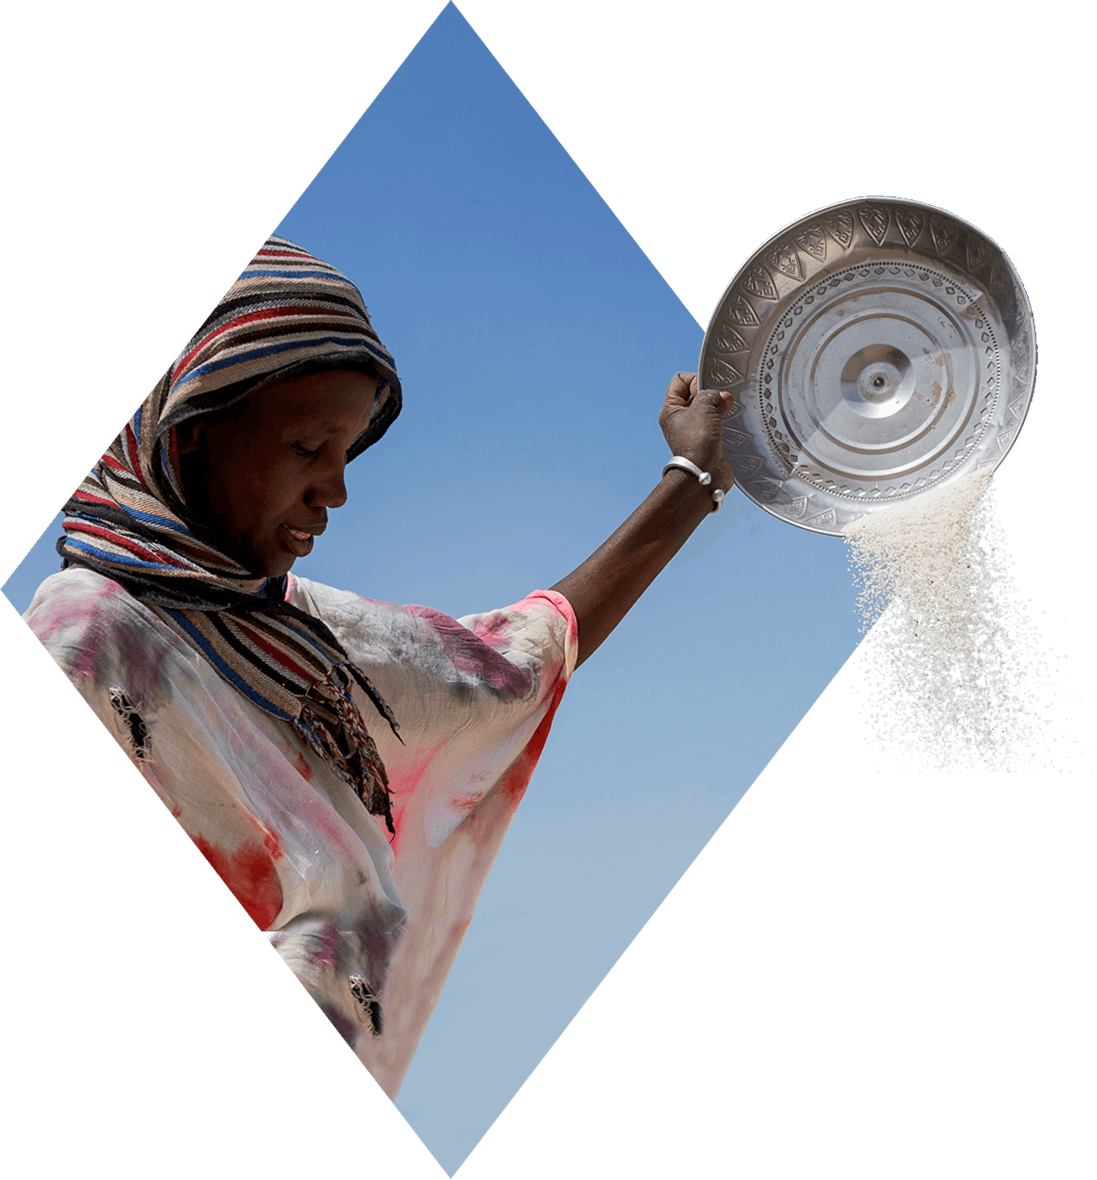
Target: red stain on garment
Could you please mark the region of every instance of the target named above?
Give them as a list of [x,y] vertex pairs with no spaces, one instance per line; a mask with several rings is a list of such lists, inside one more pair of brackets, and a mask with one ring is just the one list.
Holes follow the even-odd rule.
[[[482,801],[486,793],[486,787],[482,786],[477,789],[455,794],[450,805],[453,811],[468,814]],[[478,775],[473,781],[483,782],[485,775]]]
[[283,900],[282,887],[273,863],[283,854],[275,837],[268,833],[269,840],[273,842],[273,851],[265,838],[262,843],[246,842],[230,854],[199,835],[194,836],[194,841],[207,860],[261,930],[266,930],[273,924],[282,908]]
[[557,683],[547,712],[524,750],[502,777],[498,789],[507,796],[512,807],[516,807],[524,795],[547,739],[555,714],[568,682],[562,677]]
[[311,781],[312,777],[312,771],[305,758],[303,753],[298,753],[297,759],[295,764],[295,768],[306,781]]
[[283,849],[275,833],[266,829],[251,815],[245,817],[260,838],[272,861],[275,862],[283,856]]

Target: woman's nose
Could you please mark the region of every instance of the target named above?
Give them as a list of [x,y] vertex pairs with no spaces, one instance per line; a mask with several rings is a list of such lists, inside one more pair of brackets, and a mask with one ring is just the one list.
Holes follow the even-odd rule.
[[313,486],[306,499],[313,507],[338,508],[346,504],[347,494],[344,476],[345,460],[332,466]]

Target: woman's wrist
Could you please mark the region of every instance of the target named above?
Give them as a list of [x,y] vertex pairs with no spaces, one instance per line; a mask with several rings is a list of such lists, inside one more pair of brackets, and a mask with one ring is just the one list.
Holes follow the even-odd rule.
[[[706,470],[692,459],[680,454],[675,454],[664,466],[662,476],[664,481],[671,480],[675,485],[688,488],[691,484],[695,491],[701,492],[708,502],[708,511],[713,512],[718,511],[727,489],[721,486],[720,473]],[[684,476],[685,480],[674,478]]]

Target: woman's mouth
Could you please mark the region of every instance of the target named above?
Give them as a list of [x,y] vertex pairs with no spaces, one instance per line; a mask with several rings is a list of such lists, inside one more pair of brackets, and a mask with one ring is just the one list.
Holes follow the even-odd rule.
[[283,524],[281,528],[286,541],[287,548],[298,557],[303,557],[309,554],[313,547],[315,538],[313,533]]

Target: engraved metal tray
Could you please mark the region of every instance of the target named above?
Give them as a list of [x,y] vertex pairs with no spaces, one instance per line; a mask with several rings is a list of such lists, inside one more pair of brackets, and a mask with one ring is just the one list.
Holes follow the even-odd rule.
[[872,197],[845,202],[811,214],[775,235],[750,258],[721,297],[705,337],[699,365],[701,386],[731,391],[736,405],[724,423],[724,448],[740,489],[755,503],[779,518],[819,533],[841,535],[866,514],[1002,462],[1023,423],[1035,383],[1036,345],[1032,312],[1019,276],[1002,250],[973,226],[943,210],[905,200]]

